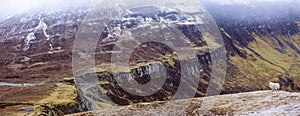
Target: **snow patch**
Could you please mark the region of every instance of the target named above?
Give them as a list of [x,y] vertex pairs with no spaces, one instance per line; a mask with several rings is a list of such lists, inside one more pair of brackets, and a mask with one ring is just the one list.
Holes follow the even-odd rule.
[[193,22],[184,22],[182,23],[178,23],[176,24],[185,25],[195,25],[195,23]]
[[32,32],[28,34],[25,39],[25,48],[24,46],[23,50],[26,51],[29,49],[32,42],[32,41],[36,39],[36,37],[34,33]]
[[40,23],[39,24],[36,28],[36,30],[43,30],[43,34],[44,32],[45,37],[47,37],[47,41],[50,40],[50,36],[46,33],[46,31],[48,27],[44,21],[43,23],[43,21],[40,17],[39,19]]
[[38,26],[33,29],[35,31],[30,33],[26,36],[25,42],[25,46],[24,44],[25,48],[24,46],[23,51],[27,51],[30,47],[30,45],[31,41],[36,39],[36,35],[35,37],[34,32],[39,31],[37,30],[42,30],[44,35],[47,39],[47,41],[50,41],[49,47],[50,45],[50,49],[49,53],[52,53],[53,49],[52,42],[50,40],[50,35],[48,35],[46,31],[48,28],[47,24],[45,23],[41,17],[39,17],[39,21],[40,21],[38,25]]

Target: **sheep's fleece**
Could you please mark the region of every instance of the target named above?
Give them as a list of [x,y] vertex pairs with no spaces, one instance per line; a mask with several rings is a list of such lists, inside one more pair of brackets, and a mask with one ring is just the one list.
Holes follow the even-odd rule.
[[278,91],[280,88],[280,84],[278,83],[269,82],[269,84],[270,88],[274,91]]

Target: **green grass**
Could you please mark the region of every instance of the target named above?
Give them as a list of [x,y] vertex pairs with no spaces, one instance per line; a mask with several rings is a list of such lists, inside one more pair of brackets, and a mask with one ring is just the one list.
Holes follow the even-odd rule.
[[[251,33],[256,40],[255,42],[250,42],[247,48],[235,46],[241,51],[247,55],[247,58],[243,58],[238,56],[230,56],[229,58],[230,60],[240,73],[233,74],[232,73],[233,77],[228,77],[226,83],[227,88],[236,89],[240,87],[250,88],[254,90],[263,89],[268,89],[268,82],[272,81],[276,82],[280,82],[279,77],[281,75],[289,74],[290,76],[283,79],[288,79],[286,78],[292,79],[296,85],[300,82],[296,77],[300,76],[300,68],[292,65],[299,64],[299,58],[294,59],[293,52],[294,52],[291,48],[287,47],[285,49],[287,52],[287,54],[282,54],[274,49],[279,46],[274,40],[273,38],[267,36],[263,37],[258,37],[255,33]],[[282,36],[276,36],[283,40],[292,42],[296,45],[300,45],[293,41],[289,40],[289,38]],[[288,87],[283,87],[284,90],[292,91],[292,89]],[[300,38],[295,38],[298,39]],[[287,46],[289,45],[284,45]]]

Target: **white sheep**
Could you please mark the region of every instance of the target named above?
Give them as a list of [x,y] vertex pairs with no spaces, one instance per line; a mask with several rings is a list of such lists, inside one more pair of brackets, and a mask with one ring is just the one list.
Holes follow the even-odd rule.
[[273,91],[278,91],[280,88],[280,84],[278,83],[269,82],[269,86],[272,90]]

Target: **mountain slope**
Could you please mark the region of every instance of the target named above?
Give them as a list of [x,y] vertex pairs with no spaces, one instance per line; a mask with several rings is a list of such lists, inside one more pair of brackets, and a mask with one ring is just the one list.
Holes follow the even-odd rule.
[[[120,105],[125,105],[142,102],[160,101],[169,100],[176,93],[179,83],[181,72],[180,67],[184,67],[182,71],[186,72],[194,77],[201,78],[198,83],[198,88],[190,87],[189,90],[196,90],[196,97],[205,96],[211,77],[211,71],[212,59],[208,49],[216,49],[207,47],[209,43],[218,47],[219,43],[214,40],[211,36],[196,29],[194,24],[190,22],[187,18],[174,9],[162,9],[154,7],[133,8],[131,12],[126,12],[116,19],[112,20],[101,33],[95,55],[96,61],[96,73],[87,73],[81,77],[88,80],[88,85],[80,85],[78,91],[98,101],[100,109],[108,106],[107,101],[109,100],[97,99],[100,92],[104,96],[109,96],[110,100]],[[281,90],[294,91],[300,91],[300,79],[298,78],[300,69],[300,38],[299,34],[300,18],[298,14],[300,8],[296,8],[298,1],[293,6],[291,2],[280,4],[271,2],[267,8],[264,2],[252,4],[231,4],[227,5],[206,3],[204,4],[215,20],[218,25],[224,41],[228,58],[227,65],[228,64],[226,77],[221,94],[225,94],[260,90],[264,90],[268,89],[267,83],[271,81],[279,82],[282,86]],[[72,50],[76,34],[84,18],[87,14],[92,5],[83,6],[70,4],[71,7],[60,9],[45,9],[31,12],[27,12],[12,17],[0,23],[0,81],[19,83],[37,83],[47,81],[56,81],[65,77],[72,77],[72,55],[82,58],[90,57],[83,53],[72,54]],[[163,23],[166,25],[172,25],[183,34],[179,36],[185,36],[185,40],[174,44],[174,45],[187,44],[191,45],[197,52],[197,57],[201,65],[181,65],[177,55],[170,47],[156,42],[145,43],[138,47],[129,58],[130,70],[126,70],[123,66],[118,67],[112,72],[110,63],[112,55],[122,52],[121,48],[130,47],[140,43],[139,41],[132,39],[121,38],[126,41],[120,45],[115,45],[120,38],[118,35],[130,35],[123,30],[131,30],[137,37],[145,32],[166,33],[170,31],[158,23]],[[129,76],[132,76],[138,83],[145,84],[151,80],[162,79],[159,71],[153,70],[155,66],[159,69],[163,70],[162,65],[167,71],[167,79],[161,90],[152,96],[139,96],[133,95],[123,90],[114,80],[113,75],[129,83],[135,80],[130,80]],[[146,39],[160,39],[165,37],[148,34]],[[186,80],[181,83],[193,83],[193,80]],[[93,26],[100,22],[93,22],[86,25]],[[97,87],[93,86],[92,82],[98,82]],[[167,38],[177,36],[170,33]],[[157,75],[151,78],[152,73]],[[80,83],[83,80],[75,80]],[[198,14],[191,14],[192,19],[193,16]],[[207,17],[200,17],[206,20]],[[192,64],[194,62],[186,62]],[[147,25],[150,23],[154,25]]]
[[[299,69],[299,50],[300,46],[299,41],[299,15],[298,17],[299,8],[295,8],[293,4],[298,4],[298,2],[286,2],[281,4],[280,2],[254,2],[254,1],[247,4],[228,4],[224,5],[215,3],[204,3],[218,24],[223,36],[230,61],[229,62],[228,75],[224,86],[225,90],[224,93],[258,90],[267,89],[267,83],[271,81],[279,82],[282,86],[282,90],[299,91],[299,78],[297,78]],[[268,7],[264,5],[268,3]],[[254,81],[257,83],[252,83]],[[236,89],[229,89],[234,88]]]

